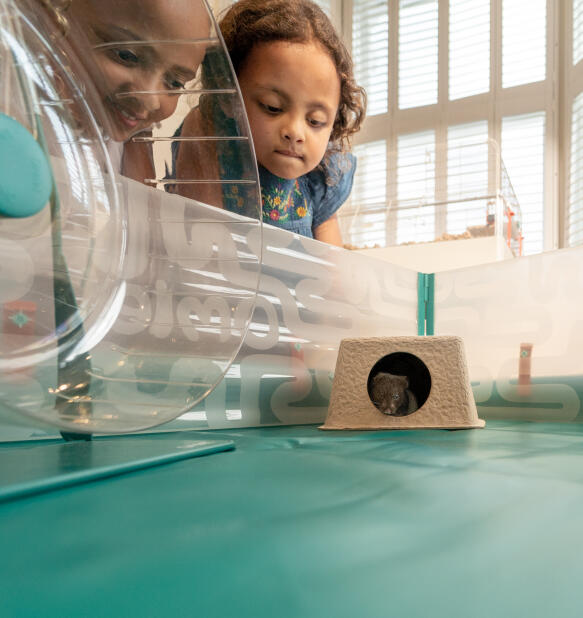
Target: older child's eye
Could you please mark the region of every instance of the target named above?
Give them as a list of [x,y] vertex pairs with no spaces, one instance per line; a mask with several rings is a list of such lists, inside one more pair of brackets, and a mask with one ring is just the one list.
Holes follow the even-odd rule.
[[185,87],[185,83],[177,79],[168,78],[166,81],[167,84],[170,89],[176,89],[174,90],[182,89]]
[[322,121],[311,118],[307,120],[309,121],[308,122],[312,127],[319,128],[326,126],[326,122]]
[[139,62],[139,58],[135,53],[128,49],[116,49],[118,50],[113,50],[113,52],[120,63],[130,66],[133,65],[137,65]]

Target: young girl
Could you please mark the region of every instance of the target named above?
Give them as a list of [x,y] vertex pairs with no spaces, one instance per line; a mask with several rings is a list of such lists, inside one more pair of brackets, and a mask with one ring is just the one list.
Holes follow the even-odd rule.
[[[219,24],[240,85],[249,121],[259,168],[264,221],[300,234],[337,245],[342,244],[336,212],[349,195],[352,185],[356,161],[346,150],[350,136],[359,129],[364,117],[366,97],[363,89],[355,84],[351,58],[324,12],[310,0],[240,0],[228,9]],[[213,188],[203,189],[190,186],[190,196],[233,210],[242,204],[241,195],[225,189],[220,198],[211,195]],[[177,178],[184,177],[184,166],[194,165],[201,157],[194,144],[178,150],[176,161]],[[208,112],[202,105],[186,121],[182,130],[183,135],[199,132]],[[237,164],[227,151],[217,152],[221,174],[230,174],[227,168]],[[228,111],[215,108],[212,112],[214,129],[229,123]]]

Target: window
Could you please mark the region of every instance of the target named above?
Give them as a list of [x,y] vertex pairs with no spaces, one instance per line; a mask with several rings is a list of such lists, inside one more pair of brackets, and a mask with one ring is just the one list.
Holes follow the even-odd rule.
[[385,139],[354,147],[353,151],[358,160],[351,197],[347,204],[342,208],[339,214],[339,221],[344,243],[355,246],[385,246],[387,242],[386,234],[387,198],[386,192],[387,148]]
[[566,210],[565,245],[570,246],[583,244],[583,62],[580,62],[583,58],[583,0],[573,0],[572,9],[572,39],[573,43],[572,58],[567,74],[567,80],[571,88],[570,94],[572,101],[569,138],[570,142],[570,156],[568,182],[569,192]]
[[572,7],[573,14],[572,18],[573,38],[573,64],[577,64],[583,57],[583,0],[573,0],[573,9]]
[[489,91],[490,85],[490,0],[451,0],[449,7],[449,99],[453,100]]
[[[378,211],[383,206],[376,201],[377,218],[385,223],[382,236],[387,244],[432,240],[447,234],[463,234],[470,227],[484,225],[491,213],[492,179],[500,165],[500,150],[522,211],[523,253],[534,253],[558,246],[558,191],[556,179],[559,157],[558,87],[554,84],[559,60],[558,48],[562,40],[558,31],[560,3],[535,0],[351,0],[349,18],[344,23],[344,38],[351,41],[357,79],[366,87],[369,101],[367,120],[354,141],[357,155],[382,139],[387,145],[386,168],[380,171],[381,159],[368,156],[358,161],[359,174],[374,186],[382,186],[386,196],[384,219]],[[366,227],[359,228],[360,192],[355,191],[346,210],[351,212],[351,243],[369,246],[379,242],[380,234],[367,218]],[[570,0],[581,24],[573,36],[583,57],[583,0]]]
[[396,213],[397,239],[397,244],[414,241],[418,242],[429,241],[435,239],[435,191],[436,187],[435,168],[435,135],[433,131],[398,136],[397,162],[397,199],[398,209]]
[[491,152],[492,148],[488,141],[488,128],[486,120],[477,122],[450,126],[448,130],[447,177],[447,199],[446,228],[448,234],[463,234],[470,226],[485,225],[491,194],[489,182],[490,158],[496,154]]
[[326,13],[329,17],[331,17],[332,9],[332,0],[316,0],[316,4],[318,4]]
[[403,109],[437,103],[438,20],[438,0],[399,0],[399,53],[398,78],[399,108]]
[[505,88],[545,79],[546,61],[546,0],[503,0],[502,23],[502,85]]
[[506,117],[502,121],[502,157],[522,211],[524,243],[524,250],[525,254],[541,252],[543,248],[543,208],[544,186],[544,145],[545,117],[544,113],[530,114]]
[[352,54],[357,82],[363,86],[367,92],[368,98],[368,105],[367,114],[370,116],[386,112],[388,108],[388,6],[386,0],[355,0],[352,33]]
[[571,246],[583,244],[583,210],[582,206],[583,202],[583,91],[575,99],[572,112],[572,128],[571,151],[570,174],[570,188],[569,213],[567,223],[567,244]]

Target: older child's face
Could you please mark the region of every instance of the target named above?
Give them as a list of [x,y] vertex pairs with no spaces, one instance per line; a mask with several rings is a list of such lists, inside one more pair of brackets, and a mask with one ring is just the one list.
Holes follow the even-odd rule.
[[111,122],[112,139],[124,141],[134,134],[170,116],[176,109],[178,98],[176,92],[194,77],[205,53],[205,44],[181,43],[167,44],[176,39],[208,38],[210,21],[200,0],[75,0],[71,5],[70,12],[77,25],[85,32],[93,49],[92,55],[84,61],[93,78]]
[[249,120],[258,162],[275,175],[287,179],[296,178],[314,169],[321,161],[325,153],[339,105],[340,93],[340,81],[334,64],[328,53],[317,43],[294,43],[279,41],[255,45],[240,71],[238,77]]

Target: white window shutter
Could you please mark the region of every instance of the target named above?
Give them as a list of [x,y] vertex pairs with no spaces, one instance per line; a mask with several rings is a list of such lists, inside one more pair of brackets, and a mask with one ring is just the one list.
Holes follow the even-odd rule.
[[438,0],[399,0],[399,61],[398,92],[399,108],[404,109],[437,103],[438,78]]
[[504,117],[502,121],[502,159],[505,165],[522,213],[522,227],[524,239],[523,248],[523,254],[537,253],[543,251],[544,171],[545,132],[545,112]]
[[580,93],[575,99],[572,110],[571,141],[570,182],[570,191],[568,208],[567,227],[567,246],[573,246],[583,244],[583,93]]
[[490,90],[490,0],[449,0],[449,99],[453,100],[486,92]]
[[448,130],[447,193],[447,234],[463,234],[469,226],[485,225],[490,201],[489,169],[495,162],[491,160],[487,121],[480,121],[472,123],[450,126]]
[[544,80],[546,75],[546,0],[502,0],[502,84],[503,88]]
[[371,116],[387,112],[388,108],[388,40],[389,32],[387,0],[353,0],[352,32],[352,55],[354,63],[356,81],[366,89],[368,102],[367,115]]
[[386,193],[387,147],[385,139],[354,147],[353,151],[358,160],[353,187],[350,198],[339,210],[338,217],[344,243],[358,247],[373,246],[377,245],[382,247],[386,246],[386,211],[387,197]]
[[435,137],[434,131],[426,131],[417,133],[398,136],[397,166],[397,243],[432,241],[435,237]]

